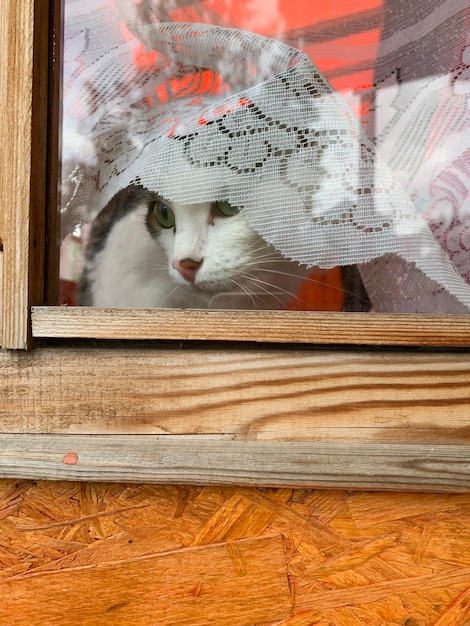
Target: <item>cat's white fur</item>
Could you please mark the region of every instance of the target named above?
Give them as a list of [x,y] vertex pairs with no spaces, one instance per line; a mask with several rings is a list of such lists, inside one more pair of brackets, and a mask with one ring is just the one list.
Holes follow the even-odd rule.
[[[167,202],[175,214],[176,228],[162,229],[157,237],[152,237],[146,225],[147,204],[141,204],[131,213],[117,221],[107,238],[106,245],[87,265],[88,277],[93,305],[101,307],[119,307],[258,308],[284,308],[295,293],[307,270],[287,260],[263,241],[247,223],[242,212],[230,217],[215,215],[212,204],[183,205]],[[179,261],[187,258],[202,260],[192,283],[177,270]]]

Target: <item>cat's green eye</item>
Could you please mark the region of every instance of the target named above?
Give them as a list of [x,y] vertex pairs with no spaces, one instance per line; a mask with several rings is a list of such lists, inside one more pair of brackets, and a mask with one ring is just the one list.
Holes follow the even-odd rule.
[[215,203],[215,205],[217,210],[220,215],[227,217],[233,216],[239,213],[240,209],[237,207],[230,204],[226,201],[219,201]]
[[167,229],[175,227],[175,215],[170,207],[160,200],[156,200],[153,207],[154,213],[157,221],[160,226]]

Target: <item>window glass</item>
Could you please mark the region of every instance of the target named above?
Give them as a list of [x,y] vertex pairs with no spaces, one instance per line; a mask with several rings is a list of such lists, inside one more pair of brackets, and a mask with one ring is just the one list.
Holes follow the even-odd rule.
[[409,4],[403,0],[305,1],[257,0],[242,3],[225,0],[66,0],[63,93],[61,303],[126,307],[248,308],[421,313],[468,313],[470,305],[470,259],[467,32],[470,18],[463,0],[444,5],[437,0]]

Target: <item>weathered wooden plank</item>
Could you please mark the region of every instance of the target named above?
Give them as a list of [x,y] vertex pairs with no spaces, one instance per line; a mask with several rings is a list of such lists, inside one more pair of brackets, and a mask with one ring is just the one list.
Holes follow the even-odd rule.
[[197,348],[177,349],[155,345],[84,345],[73,347],[44,347],[28,353],[0,351],[0,470],[0,476],[11,477],[168,482],[292,485],[381,489],[405,489],[468,491],[470,484],[470,354],[385,351],[333,351],[305,349]]
[[32,313],[33,337],[117,339],[170,339],[223,340],[291,343],[344,344],[407,345],[461,347],[470,346],[470,316],[397,315],[349,313],[317,313],[297,311],[265,311],[114,309],[101,309],[82,307],[34,307]]
[[49,5],[47,1],[29,0],[3,0],[0,27],[0,133],[3,148],[0,152],[0,200],[3,223],[0,230],[3,243],[3,300],[2,315],[3,319],[1,345],[5,348],[26,348],[30,334],[29,305],[43,303],[44,276],[43,272],[45,199],[46,195],[47,95]]
[[0,438],[0,477],[78,480],[141,482],[164,484],[184,483],[198,485],[223,484],[281,486],[299,486],[354,489],[409,490],[451,492],[470,492],[470,446],[443,446],[300,442],[267,442],[237,441],[209,435],[192,436],[110,435],[81,436],[77,435],[32,435],[2,434]]
[[335,351],[302,349],[240,348],[163,348],[142,343],[119,347],[112,344],[101,347],[86,344],[80,347],[44,347],[28,353],[0,352],[0,432],[11,433],[217,434],[249,440],[322,441],[388,443],[470,444],[470,354],[385,351]]
[[240,626],[266,623],[283,619],[292,614],[292,606],[286,572],[286,561],[282,541],[277,537],[245,539],[231,543],[177,550],[172,552],[127,560],[113,564],[26,575],[0,582],[2,601],[0,605],[0,621],[19,625],[44,624],[70,625],[79,623],[120,624],[142,623],[143,615],[146,623],[164,626],[180,626],[186,624],[205,626],[206,624]]

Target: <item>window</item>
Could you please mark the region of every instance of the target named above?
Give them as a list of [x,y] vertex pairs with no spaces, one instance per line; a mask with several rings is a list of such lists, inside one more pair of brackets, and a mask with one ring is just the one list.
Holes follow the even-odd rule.
[[[53,112],[54,72],[49,75],[49,37],[57,17],[58,3],[50,2],[50,14],[38,0],[19,3],[9,0],[1,16],[2,88],[2,138],[9,151],[2,151],[2,263],[3,267],[1,380],[0,465],[3,476],[203,483],[227,482],[256,484],[452,490],[467,490],[469,457],[467,441],[470,390],[469,323],[467,316],[380,316],[294,312],[138,311],[112,311],[44,306],[51,297],[43,278],[54,261],[55,237],[53,185],[48,186],[54,164],[53,141],[49,141]],[[18,351],[34,344],[32,351]]]

